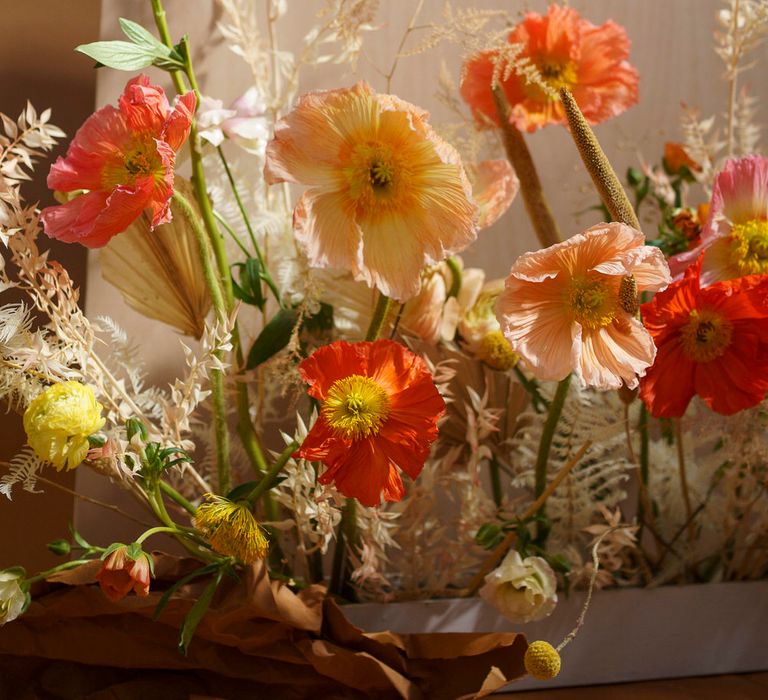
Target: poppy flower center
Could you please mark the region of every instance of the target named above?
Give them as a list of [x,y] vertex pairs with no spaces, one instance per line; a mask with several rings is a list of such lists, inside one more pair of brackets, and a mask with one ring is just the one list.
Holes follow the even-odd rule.
[[715,311],[708,309],[691,311],[688,322],[681,330],[681,340],[684,353],[691,359],[697,362],[709,362],[724,354],[731,342],[732,334],[732,326],[730,322]]
[[768,221],[762,220],[752,220],[744,223],[734,225],[731,231],[731,259],[741,275],[760,274],[768,274]]
[[371,378],[359,375],[353,375],[337,380],[330,388],[321,410],[323,416],[336,433],[347,439],[356,440],[378,434],[390,411],[389,400],[386,390]]
[[612,279],[601,276],[575,277],[570,284],[568,303],[573,314],[574,320],[587,329],[593,330],[608,326],[616,317],[620,306],[616,286]]
[[348,165],[343,170],[349,189],[349,194],[356,204],[360,214],[370,214],[393,206],[399,195],[403,190],[405,173],[400,159],[391,146],[378,142],[369,142],[356,145],[352,151]]
[[[554,60],[541,57],[535,64],[543,80],[556,94],[561,87],[572,88],[578,81],[577,65],[574,62],[570,61],[564,63]],[[524,90],[528,93],[529,97],[539,100],[543,99],[554,100],[558,98],[545,93],[543,89],[534,83],[526,83]]]

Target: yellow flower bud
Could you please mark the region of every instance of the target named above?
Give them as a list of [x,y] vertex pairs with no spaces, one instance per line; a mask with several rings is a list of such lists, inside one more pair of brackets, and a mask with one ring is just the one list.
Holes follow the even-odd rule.
[[561,666],[561,659],[559,653],[552,645],[545,641],[534,641],[527,648],[524,658],[524,664],[527,671],[530,675],[539,680],[549,680],[555,677],[559,674]]
[[501,371],[506,371],[513,368],[517,364],[519,357],[512,349],[509,343],[503,335],[500,330],[495,330],[484,336],[480,342],[475,353],[478,358],[494,369]]
[[89,448],[88,437],[102,428],[105,422],[101,415],[103,408],[96,400],[92,389],[76,381],[68,381],[51,385],[31,402],[24,415],[23,421],[28,443],[40,458],[50,462],[58,470],[76,468],[85,458]]

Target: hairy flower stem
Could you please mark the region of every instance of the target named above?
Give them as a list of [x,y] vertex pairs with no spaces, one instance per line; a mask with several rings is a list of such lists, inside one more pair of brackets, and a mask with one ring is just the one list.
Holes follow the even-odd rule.
[[292,456],[299,446],[298,442],[292,441],[278,457],[272,466],[269,470],[246,498],[249,502],[253,503],[266,492],[273,484],[275,478]]
[[604,153],[593,131],[587,122],[570,91],[564,87],[560,89],[560,95],[568,121],[571,135],[576,145],[586,169],[590,175],[598,193],[614,221],[623,223],[639,231],[640,224],[635,212],[616,174]]
[[378,298],[376,306],[365,337],[365,341],[374,341],[379,337],[385,320],[388,314],[391,301],[390,298],[380,292]]
[[[199,145],[196,121],[190,125],[190,137],[189,141],[192,169],[192,179],[196,197],[216,260],[224,297],[228,314],[233,313],[235,306],[231,277],[223,238],[218,230],[212,206],[207,191],[204,170]],[[267,463],[250,417],[250,404],[247,385],[239,380],[236,384],[237,392],[237,409],[238,417],[237,430],[249,459],[255,471],[262,475],[267,469]],[[155,21],[160,37],[164,44],[170,48],[174,46],[161,0],[151,0]],[[200,96],[186,38],[181,41],[185,66],[184,73],[197,97],[199,106]],[[238,327],[236,323],[232,330],[232,340],[238,367],[243,366],[243,356]],[[187,91],[180,71],[171,71],[171,76],[178,94],[182,94]],[[274,512],[274,505],[267,494],[264,508],[269,512]],[[229,473],[231,465],[227,464],[226,483],[230,481]],[[219,489],[224,491],[220,482]]]
[[693,521],[692,508],[687,477],[682,430],[681,425],[681,419],[677,418],[673,420],[675,428],[675,438],[677,449],[678,463],[682,494],[685,507],[689,542],[693,542],[695,538],[695,527]]
[[[356,501],[352,498],[347,498],[337,530],[337,541],[334,556],[331,580],[329,587],[329,593],[347,597],[351,596],[351,590],[349,583],[350,566],[346,554],[347,544],[351,550],[357,544],[356,519]],[[387,296],[380,292],[368,330],[365,337],[365,341],[375,341],[379,336],[389,311],[391,300]]]
[[[231,486],[229,450],[229,436],[226,418],[227,413],[224,389],[224,372],[215,368],[211,373],[211,384],[215,434],[218,481],[219,493],[227,493]],[[187,218],[197,242],[205,278],[218,323],[226,323],[227,313],[221,289],[211,263],[209,240],[202,228],[191,203],[178,191],[174,191],[173,199]],[[216,357],[221,361],[223,353],[217,352]]]
[[[555,395],[549,407],[547,418],[544,424],[538,450],[534,473],[535,477],[535,496],[539,498],[546,488],[549,457],[554,436],[564,405],[571,381],[571,374],[559,382]],[[543,505],[539,512],[543,514]]]
[[489,470],[491,482],[493,500],[496,506],[500,508],[503,495],[501,481],[500,469],[498,460],[495,455],[492,455],[489,461]]
[[357,543],[356,513],[357,505],[355,498],[347,498],[337,532],[337,541],[333,561],[331,578],[328,593],[353,600],[354,594],[349,582],[351,571],[351,563],[347,556],[347,546],[351,551]]
[[499,120],[503,143],[509,161],[513,167],[520,181],[520,188],[529,218],[542,247],[546,248],[561,241],[561,235],[545,197],[538,174],[522,134],[510,121],[510,108],[501,86],[495,86],[493,90],[494,101]]
[[159,480],[158,484],[161,492],[194,517],[197,512],[197,508],[188,500],[166,482]]

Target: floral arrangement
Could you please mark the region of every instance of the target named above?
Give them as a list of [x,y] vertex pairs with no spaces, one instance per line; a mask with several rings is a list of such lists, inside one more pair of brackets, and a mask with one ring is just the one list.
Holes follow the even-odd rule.
[[[301,67],[326,62],[357,64],[365,33],[376,30],[376,1],[330,0],[297,54],[277,49],[286,3],[271,1],[265,28],[248,2],[219,0],[222,35],[252,71],[253,86],[228,108],[198,85],[187,38],[175,43],[160,0],[151,0],[157,31],[121,19],[126,39],[77,47],[102,66],[131,73],[117,104],[102,107],[86,120],[47,176],[60,204],[39,210],[23,200],[23,180],[63,133],[30,106],[16,121],[4,116],[0,144],[0,290],[17,289],[26,299],[0,307],[0,397],[22,415],[28,443],[0,475],[0,491],[35,490],[46,470],[92,469],[132,494],[156,521],[129,542],[91,544],[76,532],[49,547],[68,561],[36,575],[15,568],[0,572],[0,624],[22,616],[41,581],[96,582],[110,601],[151,595],[164,557],[146,546],[159,533],[173,537],[196,564],[162,586],[156,614],[192,583],[199,584],[180,625],[183,652],[217,596],[246,572],[260,571],[282,590],[322,590],[339,602],[479,595],[516,622],[542,619],[570,589],[762,578],[768,570],[766,395],[768,388],[768,159],[759,154],[754,100],[739,82],[749,56],[768,31],[768,12],[761,2],[730,0],[720,13],[716,49],[725,62],[731,97],[722,128],[687,109],[680,143],[668,143],[661,165],[629,169],[627,195],[591,129],[637,103],[639,74],[630,62],[627,31],[611,21],[598,26],[565,5],[515,18],[504,12],[446,7],[442,24],[417,25],[420,1],[380,91],[370,82],[299,95]],[[88,319],[68,273],[37,246],[41,235],[99,250],[104,276],[136,311],[197,340],[185,343],[186,371],[167,390],[148,385],[129,337],[109,318]],[[595,186],[606,223],[560,232],[545,197],[523,133],[567,126]],[[467,57],[459,80],[441,77],[442,97],[462,116],[460,124],[435,125],[424,110],[389,93],[399,61],[444,42],[459,44]],[[488,280],[459,257],[517,198],[522,199],[542,247],[518,257],[505,280]],[[524,668],[536,678],[557,675],[560,651],[542,640],[528,646]],[[144,70],[167,71],[178,95],[171,99]],[[417,32],[425,33],[416,50],[403,49]]]

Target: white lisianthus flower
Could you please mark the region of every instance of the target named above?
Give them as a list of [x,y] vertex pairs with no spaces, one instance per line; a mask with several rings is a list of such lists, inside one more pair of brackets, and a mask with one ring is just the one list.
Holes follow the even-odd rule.
[[0,571],[0,626],[15,619],[21,614],[26,602],[26,595],[20,585],[21,574],[7,571]]
[[481,597],[496,608],[506,617],[514,622],[523,623],[542,619],[551,614],[557,604],[556,579],[554,572],[544,558],[532,556],[523,560],[517,550],[512,550],[506,556],[499,567],[485,577],[486,584],[478,591]]

